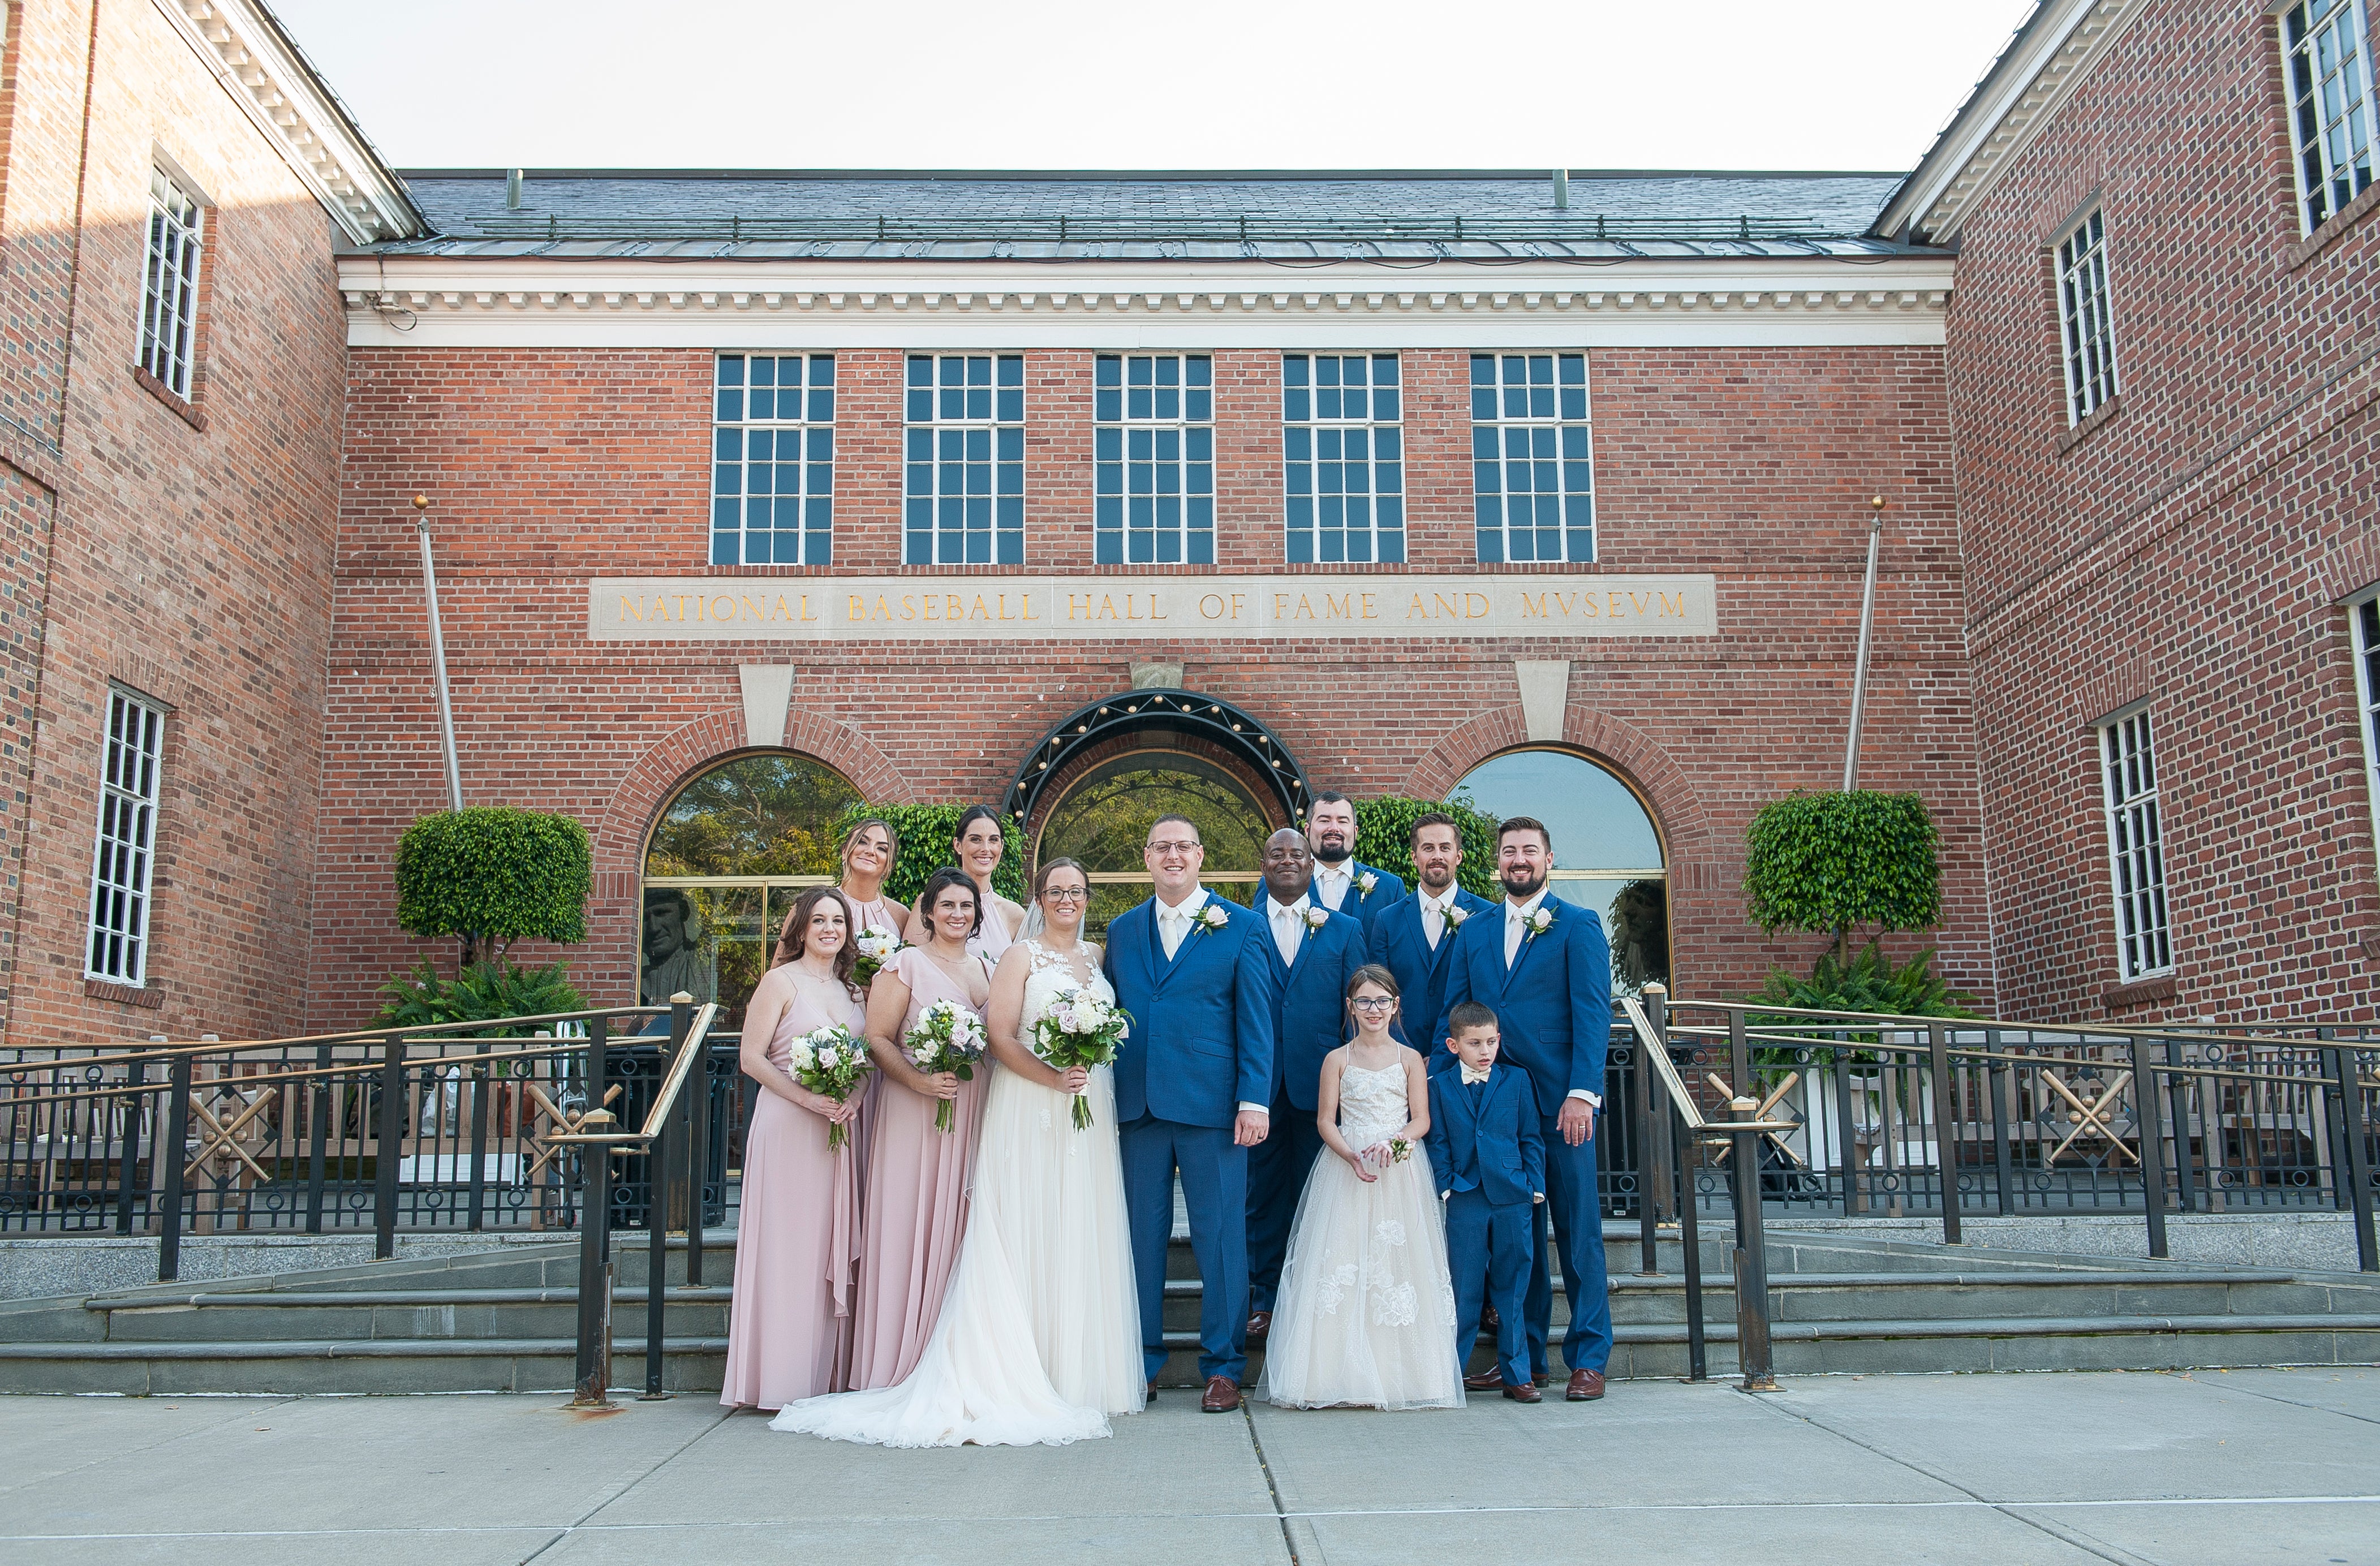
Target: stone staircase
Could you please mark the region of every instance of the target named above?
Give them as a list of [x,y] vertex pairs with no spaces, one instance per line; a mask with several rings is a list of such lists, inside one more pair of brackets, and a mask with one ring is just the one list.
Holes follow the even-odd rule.
[[[2007,1369],[2136,1369],[2380,1362],[2380,1280],[2362,1275],[2045,1256],[1776,1229],[1768,1236],[1774,1355],[1779,1375]],[[384,1263],[0,1305],[0,1391],[147,1394],[561,1390],[572,1385],[575,1363],[577,1244],[566,1238],[488,1254]],[[1682,1253],[1673,1239],[1659,1246],[1660,1274],[1642,1277],[1634,1229],[1607,1231],[1617,1345],[1610,1371],[1616,1378],[1683,1377],[1689,1366]],[[705,1244],[705,1287],[672,1283],[665,1295],[664,1388],[698,1395],[721,1385],[733,1260],[733,1235]],[[613,1385],[627,1396],[643,1388],[647,1247],[630,1235],[618,1253]],[[1176,1240],[1167,1288],[1168,1364],[1160,1385],[1196,1385],[1198,1287],[1186,1242]],[[1722,1378],[1735,1372],[1732,1293],[1720,1241],[1706,1240],[1708,1373]],[[683,1244],[671,1248],[673,1276],[683,1279]]]

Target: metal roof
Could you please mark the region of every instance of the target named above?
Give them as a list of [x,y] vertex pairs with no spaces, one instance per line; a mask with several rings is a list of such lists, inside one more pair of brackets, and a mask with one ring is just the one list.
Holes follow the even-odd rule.
[[410,193],[438,231],[431,237],[375,247],[385,254],[619,259],[1257,260],[1266,261],[1615,260],[1636,258],[1871,256],[1923,252],[1867,233],[1900,175],[1593,170],[1571,174],[1568,210],[1556,209],[1550,171],[1029,172],[913,171],[527,170],[521,207],[508,210],[504,170],[417,170],[406,176]]

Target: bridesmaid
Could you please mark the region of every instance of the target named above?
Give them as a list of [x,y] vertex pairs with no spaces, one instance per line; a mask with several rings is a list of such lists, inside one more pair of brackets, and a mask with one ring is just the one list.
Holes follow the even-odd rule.
[[843,841],[841,854],[843,873],[839,888],[854,910],[854,934],[872,927],[894,933],[902,932],[910,921],[910,909],[882,892],[883,884],[893,869],[898,851],[898,837],[888,822],[871,818],[858,821]]
[[[856,1341],[849,1385],[855,1390],[890,1386],[907,1378],[931,1337],[965,1226],[967,1197],[989,1070],[980,1069],[965,1084],[953,1074],[922,1074],[907,1063],[899,1040],[930,1002],[951,998],[982,1017],[990,995],[990,965],[968,948],[982,921],[976,886],[966,874],[948,867],[935,873],[919,898],[917,944],[905,948],[874,978],[866,1009],[867,1034],[881,1079],[874,1095],[857,1271]],[[937,1103],[954,1099],[954,1126],[947,1133],[933,1125]]]
[[741,1067],[760,1087],[747,1135],[722,1404],[769,1409],[847,1386],[854,1322],[851,1295],[858,1228],[852,1148],[828,1149],[829,1129],[861,1114],[861,1098],[842,1104],[798,1086],[787,1072],[790,1043],[802,1034],[837,1023],[860,1032],[865,1015],[851,977],[855,956],[849,904],[835,889],[820,887],[802,893],[783,924],[771,970],[747,1002],[741,1049]]
[[984,911],[980,930],[968,948],[996,965],[1021,929],[1026,910],[993,891],[993,876],[1004,857],[1006,845],[999,816],[988,807],[973,806],[960,818],[953,846],[959,866],[977,888]]

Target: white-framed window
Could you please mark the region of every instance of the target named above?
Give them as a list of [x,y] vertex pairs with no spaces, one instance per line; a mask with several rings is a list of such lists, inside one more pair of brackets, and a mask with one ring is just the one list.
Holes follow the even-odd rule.
[[1204,354],[1099,354],[1095,366],[1095,557],[1098,563],[1214,563],[1215,555],[1212,359]]
[[915,354],[907,359],[905,408],[905,564],[1022,564],[1025,395],[1022,355]]
[[2350,610],[2357,674],[2360,722],[2366,769],[2368,796],[2375,819],[2380,819],[2380,596],[2371,596],[2350,605]]
[[145,983],[150,903],[164,713],[160,708],[121,689],[110,689],[90,911],[87,977],[136,987]]
[[826,564],[832,562],[834,413],[834,359],[832,354],[720,354],[716,364],[712,564]]
[[151,207],[145,272],[139,363],[161,383],[186,401],[190,396],[201,246],[201,203],[175,178],[162,169],[152,168]]
[[1595,559],[1591,453],[1586,356],[1583,353],[1475,354],[1470,358],[1477,560],[1484,564],[1510,562],[1590,562]]
[[2311,233],[2374,183],[2374,108],[2368,0],[2298,0],[2282,14],[2282,32],[2289,106],[2304,232]]
[[1284,479],[1286,494],[1286,558],[1290,563],[1402,562],[1405,559],[1400,369],[1396,354],[1296,354],[1283,356]]
[[2070,424],[2079,423],[2117,395],[2119,388],[2112,328],[2103,209],[2094,208],[2057,245],[2057,276]]
[[2099,728],[2099,746],[2105,787],[2120,977],[2126,982],[2172,969],[2163,859],[2162,826],[2149,710],[2144,707],[2108,721]]

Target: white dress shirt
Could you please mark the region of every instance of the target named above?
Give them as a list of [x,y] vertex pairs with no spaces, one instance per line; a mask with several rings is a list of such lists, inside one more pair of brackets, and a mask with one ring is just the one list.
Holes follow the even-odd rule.
[[[1209,895],[1203,887],[1195,887],[1180,904],[1169,906],[1160,897],[1156,904],[1157,922],[1161,943],[1167,959],[1172,961],[1189,934],[1193,922],[1205,906]],[[1269,1115],[1269,1105],[1242,1101],[1237,1107],[1242,1111]]]
[[1335,866],[1326,866],[1318,861],[1309,895],[1318,904],[1332,911],[1340,911],[1352,887],[1354,862],[1351,857]]
[[1281,904],[1268,893],[1266,900],[1268,916],[1277,948],[1285,965],[1293,965],[1305,933],[1303,911],[1305,901],[1286,906]]
[[[1505,904],[1505,954],[1508,970],[1514,963],[1523,942],[1526,920],[1536,912],[1548,894],[1548,889],[1542,889],[1524,904],[1514,904],[1508,898]],[[1592,1108],[1600,1110],[1601,1097],[1582,1089],[1572,1089],[1565,1097],[1585,1100]]]
[[1424,891],[1416,893],[1420,897],[1422,919],[1428,946],[1434,952],[1439,943],[1447,925],[1447,910],[1454,904],[1460,889],[1459,883],[1450,882],[1442,895],[1432,895]]

